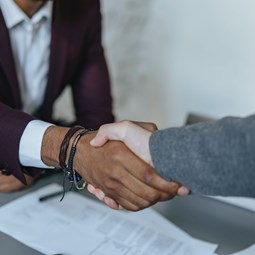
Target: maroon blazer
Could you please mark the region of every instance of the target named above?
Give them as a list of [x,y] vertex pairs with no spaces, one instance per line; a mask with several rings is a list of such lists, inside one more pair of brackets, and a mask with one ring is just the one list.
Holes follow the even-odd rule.
[[[87,127],[98,128],[101,124],[113,121],[112,106],[112,100],[108,72],[101,42],[101,17],[99,0],[60,0],[54,2],[53,12],[52,31],[50,63],[48,78],[48,82],[43,103],[40,109],[39,119],[54,123],[52,116],[53,105],[55,101],[67,85],[71,85],[75,108],[77,123]],[[23,168],[20,164],[18,155],[20,138],[28,122],[36,118],[21,112],[22,105],[19,87],[7,28],[2,14],[0,9],[0,169],[6,169],[12,172],[18,178],[25,183]]]

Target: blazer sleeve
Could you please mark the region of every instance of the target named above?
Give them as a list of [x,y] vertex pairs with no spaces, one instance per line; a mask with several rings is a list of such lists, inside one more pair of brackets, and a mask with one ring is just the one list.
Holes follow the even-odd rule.
[[19,145],[20,139],[24,130],[26,126],[33,118],[32,116],[26,114],[21,111],[13,109],[1,103],[0,104],[0,146],[0,169],[4,169],[8,170],[15,176],[20,180],[25,183],[26,183],[19,160]]
[[232,196],[246,196],[255,197],[255,115],[244,118],[236,118],[228,117],[212,123],[202,123],[179,128],[173,128],[157,131],[153,133],[150,139],[150,149],[153,162],[160,175],[169,180],[175,180],[190,188],[193,194]]
[[104,52],[101,40],[102,40],[101,33],[102,32],[101,17],[99,1],[93,1],[93,5],[90,10],[90,17],[89,30],[84,41],[84,49],[86,49],[86,55],[85,53],[83,64],[72,87],[73,89],[74,104],[76,112],[77,124],[80,124],[86,127],[98,128],[103,124],[113,122],[114,118],[112,111],[112,99],[110,85],[109,73],[107,67],[106,61],[104,56]]

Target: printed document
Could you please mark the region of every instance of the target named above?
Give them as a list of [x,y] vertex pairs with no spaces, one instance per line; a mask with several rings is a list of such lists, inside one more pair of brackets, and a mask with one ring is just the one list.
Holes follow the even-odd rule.
[[52,198],[42,202],[38,201],[40,197],[60,190],[63,188],[56,184],[51,184],[34,192],[28,194],[1,207],[0,210],[0,230],[27,245],[45,254],[82,255],[155,255],[196,255],[200,254],[207,255],[211,255],[215,252],[217,245],[206,242],[193,238],[152,209],[147,209],[136,213],[123,211],[116,211],[109,208],[102,203],[93,200],[85,197],[75,192],[68,192],[61,203],[59,197]]

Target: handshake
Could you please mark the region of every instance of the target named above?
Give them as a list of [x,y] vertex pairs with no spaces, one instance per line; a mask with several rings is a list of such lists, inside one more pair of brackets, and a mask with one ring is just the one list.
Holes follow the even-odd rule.
[[[159,201],[163,201],[171,199],[178,195],[187,195],[190,191],[179,183],[163,179],[154,168],[153,161],[150,153],[149,142],[151,134],[158,129],[153,123],[148,123],[125,121],[115,123],[102,125],[99,130],[88,132],[81,137],[76,147],[76,152],[73,161],[73,167],[78,174],[88,183],[87,189],[98,198],[110,207],[114,209],[125,209],[133,211],[137,211],[148,207]],[[63,141],[69,129],[64,127],[56,126],[50,126],[46,131],[43,138],[41,150],[41,157],[43,162],[49,166],[60,168],[59,152]],[[13,191],[25,187],[20,181],[13,176],[6,176],[0,172],[0,191]],[[28,175],[25,175],[27,184],[33,183],[34,179]],[[70,155],[70,146],[68,146],[67,155]],[[71,139],[70,144],[75,141]]]
[[88,190],[98,198],[114,209],[125,209],[133,211],[137,211],[148,207],[159,201],[163,201],[171,199],[177,195],[186,195],[190,192],[187,188],[176,182],[169,182],[160,177],[154,167],[150,153],[149,144],[150,135],[157,129],[155,125],[150,123],[144,123],[125,121],[103,125],[98,131],[90,132],[83,136],[77,146],[77,151],[74,160],[74,169],[89,183]]

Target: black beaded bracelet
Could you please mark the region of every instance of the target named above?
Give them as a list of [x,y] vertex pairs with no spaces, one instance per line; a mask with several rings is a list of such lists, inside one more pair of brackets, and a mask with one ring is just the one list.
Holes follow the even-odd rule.
[[82,178],[75,170],[73,166],[74,157],[77,150],[77,147],[76,147],[81,137],[87,133],[91,131],[93,131],[93,129],[83,129],[79,131],[72,144],[72,146],[69,155],[67,166],[66,168],[67,176],[70,182],[73,182],[75,185],[76,189],[81,190],[86,188],[87,184],[87,183],[84,179],[82,184],[80,187],[78,184],[82,179]]
[[70,128],[66,134],[62,142],[60,147],[59,158],[59,164],[63,171],[66,169],[66,157],[69,144],[70,141],[73,136],[76,132],[80,130],[84,130],[85,128],[81,126],[75,126],[71,128]]

